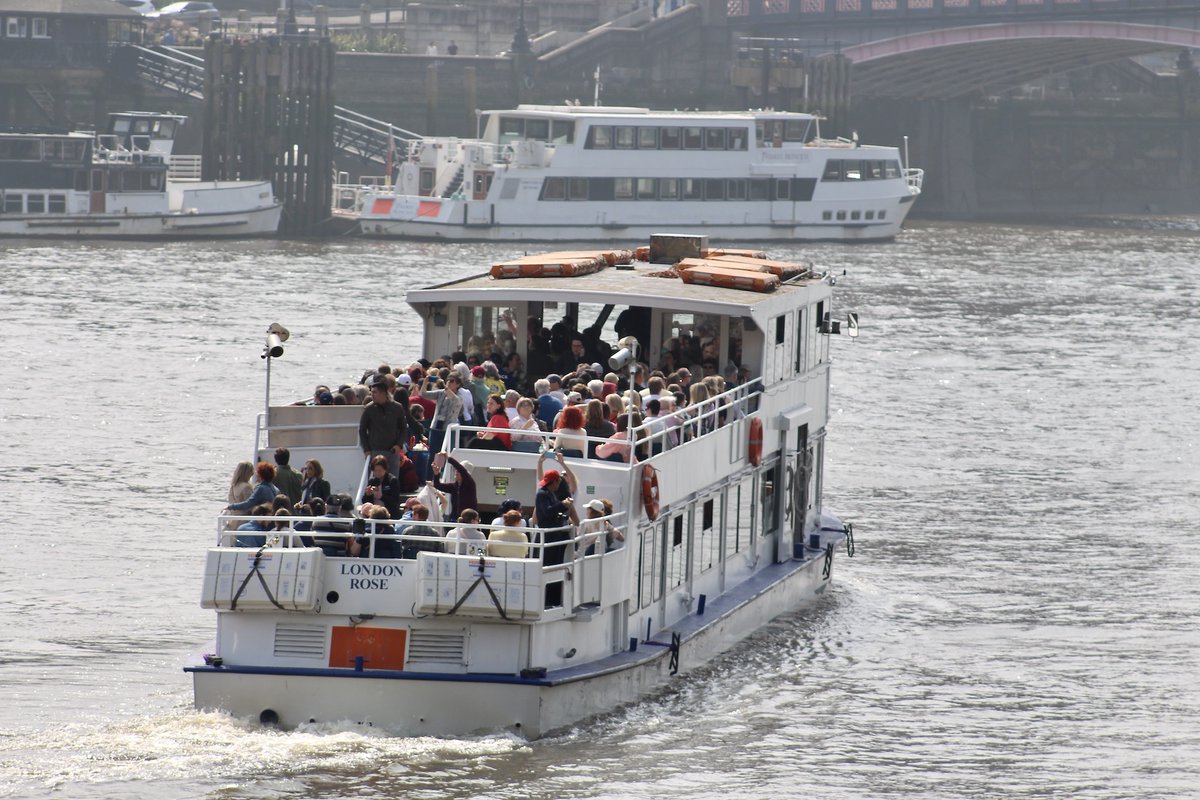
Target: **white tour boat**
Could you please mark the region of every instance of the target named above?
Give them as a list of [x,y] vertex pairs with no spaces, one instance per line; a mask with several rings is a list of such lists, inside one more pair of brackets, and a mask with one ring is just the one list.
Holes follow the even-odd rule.
[[[508,451],[462,447],[468,428],[451,425],[442,448],[473,477],[483,523],[495,518],[502,502],[516,500],[529,516],[543,467],[569,467],[576,481],[574,502],[581,515],[592,500],[610,500],[612,512],[578,526],[518,528],[530,542],[451,542],[443,536],[456,522],[427,522],[423,537],[346,519],[332,537],[358,537],[360,556],[333,555],[293,528],[266,533],[262,541],[239,549],[223,515],[204,570],[202,606],[216,610],[217,639],[189,662],[197,706],[284,727],[350,720],[407,735],[450,735],[507,730],[532,738],[627,702],[721,652],[776,617],[820,596],[830,585],[836,544],[853,542],[850,528],[823,510],[822,497],[830,368],[832,280],[801,265],[767,261],[756,254],[711,250],[703,237],[662,236],[632,259],[628,251],[554,253],[493,266],[491,273],[407,292],[407,301],[425,323],[423,348],[430,357],[468,349],[471,340],[496,334],[532,359],[514,319],[549,325],[561,318],[616,344],[608,366],[634,381],[638,353],[647,342],[692,340],[743,377],[742,383],[637,429],[643,456],[632,465],[582,452],[559,457],[552,434],[537,433]],[[335,492],[361,498],[366,474],[357,436],[361,406],[270,405],[258,420],[254,455],[270,462],[274,447],[289,446],[293,463],[316,458]],[[281,328],[272,326],[265,358],[282,355]],[[624,536],[606,542],[606,521]],[[514,532],[510,527],[480,524],[477,530]]]
[[111,113],[107,133],[30,130],[0,130],[0,236],[71,238],[80,237],[174,238],[193,237],[249,237],[276,233],[282,209],[269,181],[199,181],[199,157],[172,155],[175,133],[187,118],[178,115],[137,112]]
[[696,233],[728,240],[886,240],[896,236],[922,186],[923,170],[906,168],[896,147],[859,145],[857,141],[820,139],[818,118],[810,114],[769,111],[722,112],[649,110],[642,108],[522,105],[515,109],[483,112],[481,138],[428,137],[413,141],[387,182],[360,190],[357,214],[365,235],[457,240],[594,241],[616,236],[641,240],[660,229]]

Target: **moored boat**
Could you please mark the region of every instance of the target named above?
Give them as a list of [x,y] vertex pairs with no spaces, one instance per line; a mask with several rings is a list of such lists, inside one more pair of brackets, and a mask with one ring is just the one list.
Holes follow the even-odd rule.
[[459,240],[584,241],[620,236],[643,238],[659,230],[689,232],[729,240],[885,240],[896,236],[921,189],[923,171],[902,165],[899,149],[820,137],[818,118],[810,114],[772,111],[708,112],[652,111],[644,108],[522,105],[514,109],[483,112],[480,138],[426,137],[410,142],[391,178],[362,190],[356,207],[362,233],[371,236]]
[[[683,282],[677,260],[711,253],[703,237],[663,236],[641,253],[664,262],[641,262],[629,250],[574,251],[520,260],[543,268],[494,278],[492,272],[407,292],[407,301],[425,323],[422,352],[430,358],[476,350],[478,342],[494,340],[502,352],[510,346],[531,366],[547,361],[539,339],[521,334],[563,324],[587,341],[587,358],[578,364],[580,375],[604,364],[637,391],[644,369],[668,364],[654,342],[680,345],[682,363],[728,375],[665,416],[652,413],[671,406],[650,392],[626,403],[624,424],[636,444],[633,460],[617,434],[573,449],[553,431],[527,431],[509,447],[475,448],[468,441],[491,428],[449,424],[439,449],[461,480],[469,476],[482,518],[475,543],[464,542],[458,521],[325,520],[324,544],[303,516],[241,548],[223,516],[206,564],[201,604],[217,613],[217,639],[185,667],[193,675],[196,705],[284,727],[348,719],[408,735],[450,735],[507,729],[532,738],[632,700],[716,655],[774,618],[819,598],[831,585],[836,544],[849,539],[850,529],[824,510],[822,500],[829,385],[832,281],[802,264],[772,262],[786,277],[745,266],[745,275],[774,281],[727,286]],[[274,447],[288,447],[294,459],[319,459],[333,494],[363,498],[367,474],[358,433],[362,406],[300,405],[270,406],[258,420],[254,454],[269,461]],[[562,516],[485,524],[513,504],[543,513],[551,490],[569,484],[580,520]],[[605,265],[575,275],[557,269],[564,260]],[[276,337],[263,355],[279,356],[282,344]],[[420,389],[430,398],[444,391],[429,382]]]
[[200,181],[198,158],[173,155],[174,135],[187,118],[168,114],[124,112],[111,114],[107,133],[36,130],[0,130],[0,236],[71,238],[150,238],[251,237],[276,233],[282,209],[269,181]]

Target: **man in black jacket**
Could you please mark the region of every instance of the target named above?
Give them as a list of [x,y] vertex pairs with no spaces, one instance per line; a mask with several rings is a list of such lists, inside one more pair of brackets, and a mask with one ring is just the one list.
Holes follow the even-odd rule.
[[372,402],[364,407],[359,424],[359,443],[366,459],[370,459],[373,455],[382,454],[388,458],[388,472],[396,476],[399,470],[399,455],[408,443],[408,411],[392,398],[385,381],[378,379],[370,387]]

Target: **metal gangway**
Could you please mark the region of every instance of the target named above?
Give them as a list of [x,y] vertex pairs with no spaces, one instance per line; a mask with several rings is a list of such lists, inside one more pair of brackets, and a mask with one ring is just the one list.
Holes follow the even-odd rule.
[[[400,128],[340,106],[335,106],[334,119],[334,145],[338,150],[386,166],[391,152],[393,159],[403,157],[408,151],[408,143],[420,138],[420,134]],[[204,99],[205,61],[203,57],[174,48],[160,45],[153,46],[129,45],[136,54],[136,72],[139,77],[161,88],[196,99]]]

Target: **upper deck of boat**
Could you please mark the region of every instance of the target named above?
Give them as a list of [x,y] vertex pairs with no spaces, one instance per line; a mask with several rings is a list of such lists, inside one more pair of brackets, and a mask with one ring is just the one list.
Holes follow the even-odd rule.
[[579,302],[605,304],[634,305],[741,316],[771,315],[811,300],[810,290],[815,286],[828,286],[819,276],[798,277],[784,281],[775,291],[763,292],[686,283],[676,277],[658,277],[654,275],[670,269],[670,265],[639,262],[626,266],[610,267],[591,274],[569,277],[522,277],[497,279],[486,273],[428,287],[408,290],[407,301],[411,304],[457,302],[495,303],[503,301],[540,302]]

